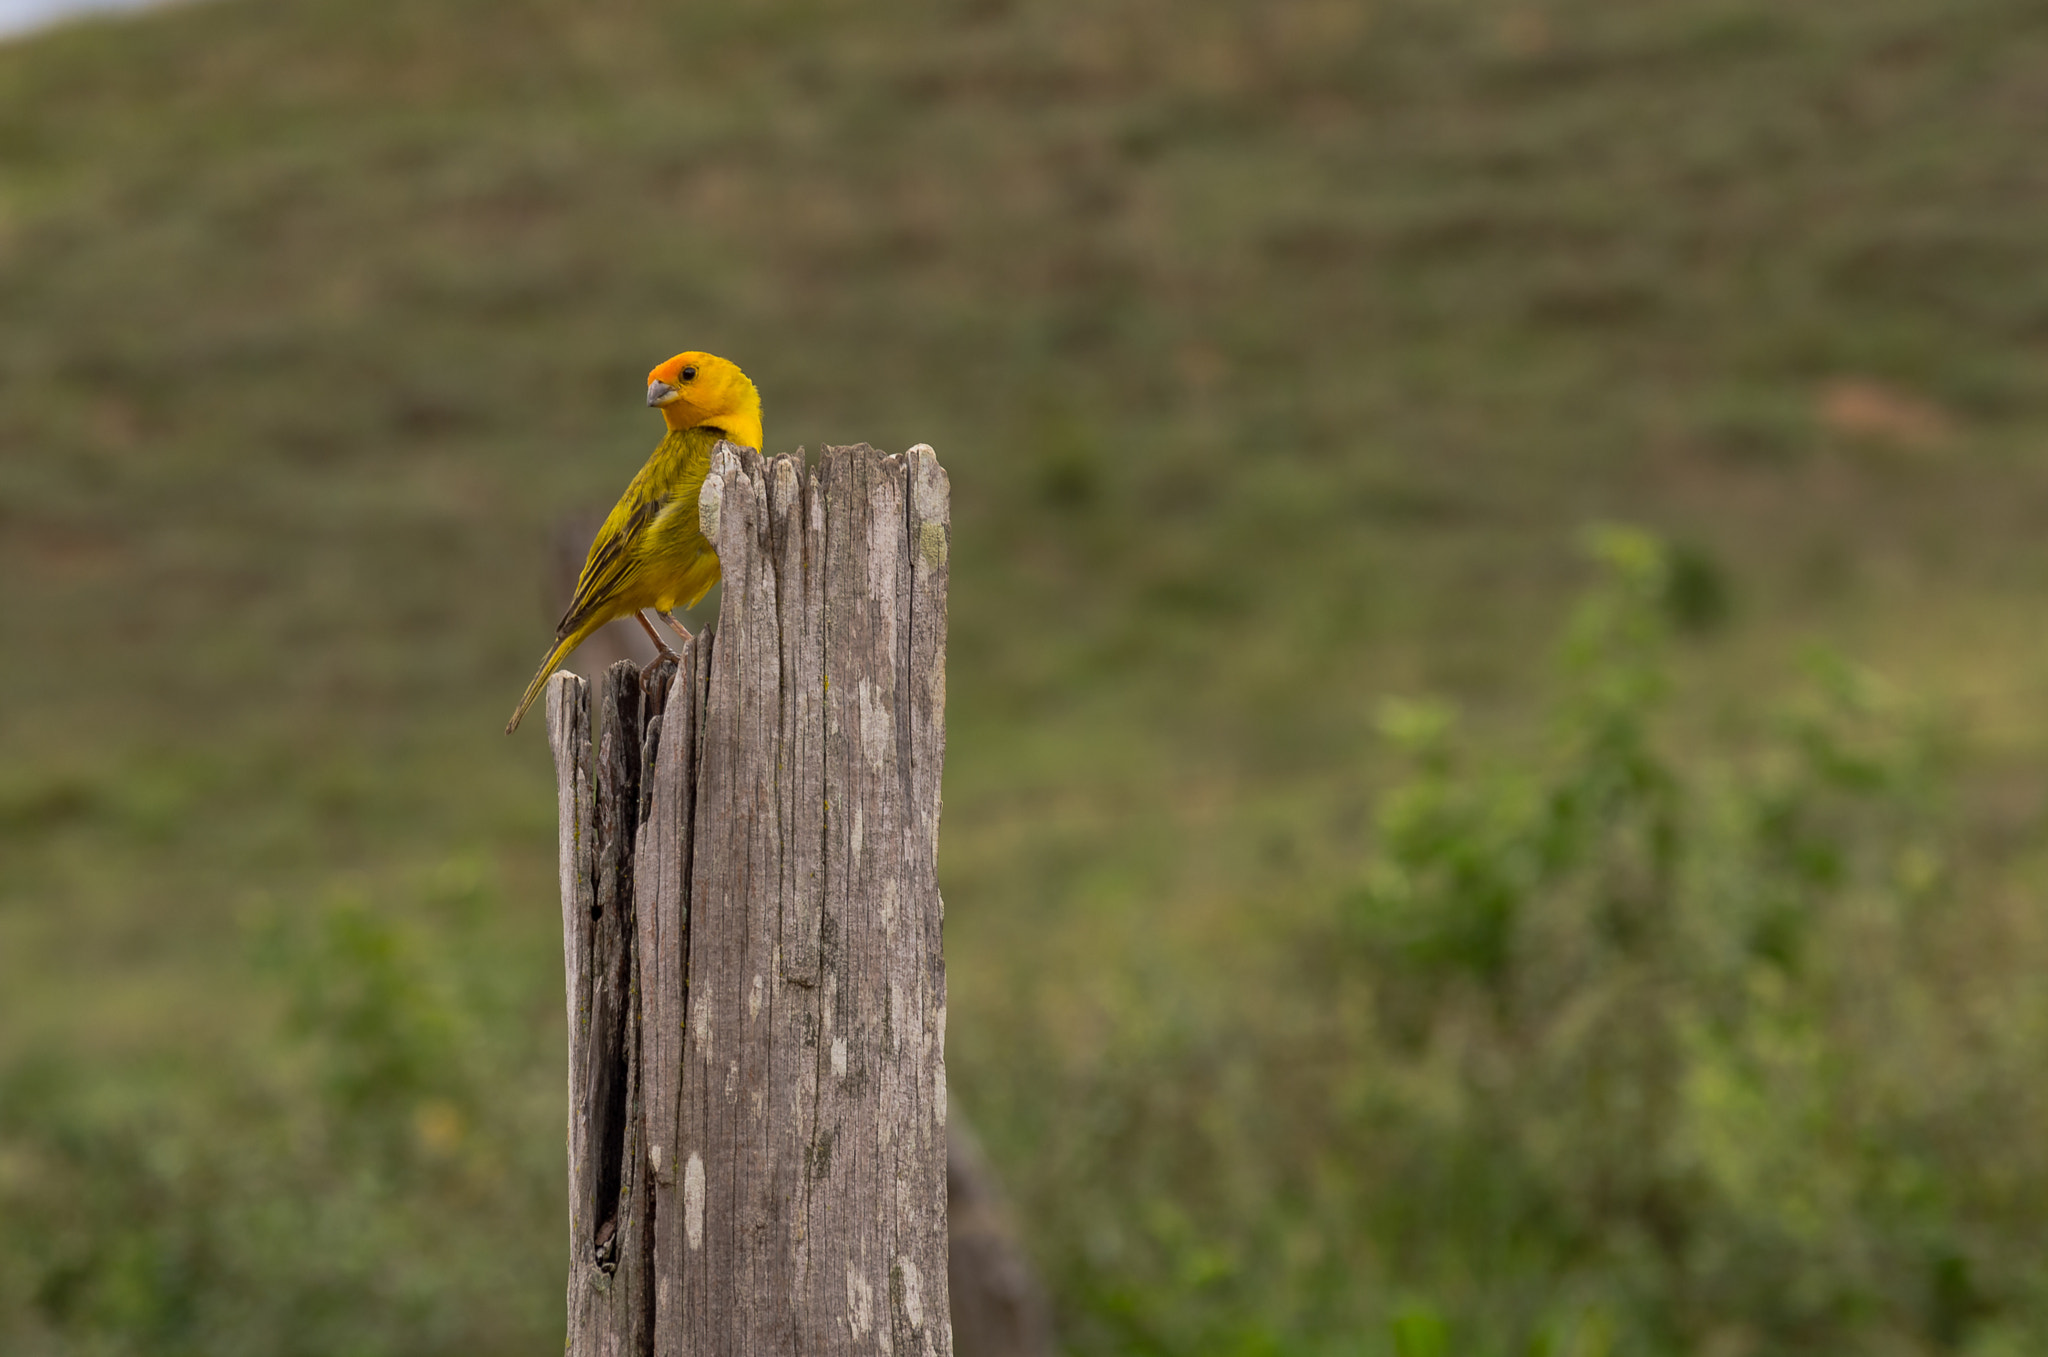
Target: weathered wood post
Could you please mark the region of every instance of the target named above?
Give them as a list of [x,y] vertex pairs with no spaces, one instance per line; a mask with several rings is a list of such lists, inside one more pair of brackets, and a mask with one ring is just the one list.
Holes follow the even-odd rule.
[[702,525],[720,554],[725,584],[717,632],[686,646],[680,665],[611,667],[592,715],[584,680],[560,673],[548,685],[548,724],[556,761],[569,1039],[570,1354],[911,1354],[946,1357],[953,1351],[947,1286],[945,982],[935,865],[944,741],[948,480],[928,446],[885,458],[866,445],[825,449],[817,469],[721,444],[702,495]]

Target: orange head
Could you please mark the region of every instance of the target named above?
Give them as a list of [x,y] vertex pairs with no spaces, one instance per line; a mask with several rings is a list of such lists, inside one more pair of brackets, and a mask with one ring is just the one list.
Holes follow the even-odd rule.
[[731,442],[759,450],[762,442],[761,405],[757,388],[734,363],[710,354],[691,350],[674,356],[653,368],[648,374],[647,405],[660,408],[669,429],[716,428]]

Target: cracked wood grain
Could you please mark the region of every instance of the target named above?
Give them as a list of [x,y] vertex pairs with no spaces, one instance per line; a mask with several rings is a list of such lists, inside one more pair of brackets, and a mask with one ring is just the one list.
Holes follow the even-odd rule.
[[558,769],[565,970],[571,1022],[571,1354],[951,1354],[946,1229],[945,980],[935,862],[943,759],[949,506],[946,475],[927,446],[886,458],[865,445],[825,449],[817,467],[721,444],[701,498],[702,527],[721,555],[725,587],[717,633],[686,646],[678,666],[637,679],[630,663],[614,667],[599,698],[595,752],[582,681],[561,674],[549,683],[549,726]]
[[575,804],[575,830],[561,835],[574,857],[561,867],[566,979],[570,1014],[569,1047],[570,1263],[567,1296],[570,1353],[646,1352],[652,1319],[648,1194],[640,1147],[644,1137],[640,1065],[641,1026],[634,972],[634,846],[639,830],[644,727],[641,676],[631,661],[619,661],[605,675],[598,704],[595,750],[587,742],[591,716],[584,706],[585,684],[569,675],[557,675],[549,682],[549,729],[558,771],[574,775],[575,787],[558,790],[558,805]]

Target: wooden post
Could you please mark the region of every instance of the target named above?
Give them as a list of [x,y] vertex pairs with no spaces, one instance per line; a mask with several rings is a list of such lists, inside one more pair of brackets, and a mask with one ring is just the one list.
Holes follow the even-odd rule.
[[957,1105],[948,1119],[948,1176],[949,1294],[957,1352],[964,1357],[1052,1357],[1053,1345],[1046,1297],[1020,1242],[1007,1203],[993,1171]]
[[866,445],[825,449],[817,468],[720,444],[701,498],[702,527],[721,555],[725,590],[717,632],[686,647],[679,666],[614,664],[600,687],[593,751],[587,684],[564,672],[548,684],[548,723],[556,760],[570,1057],[568,1352],[580,1354],[877,1354],[951,1357],[946,1208],[945,978],[935,866],[944,742],[948,481],[928,446],[885,458]]

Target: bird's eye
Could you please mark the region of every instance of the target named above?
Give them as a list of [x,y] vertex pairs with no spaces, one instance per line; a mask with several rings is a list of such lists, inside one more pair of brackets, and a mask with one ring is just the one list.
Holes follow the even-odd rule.
[[697,369],[694,365],[683,367],[680,374],[681,381],[688,382],[692,380],[696,374]]

